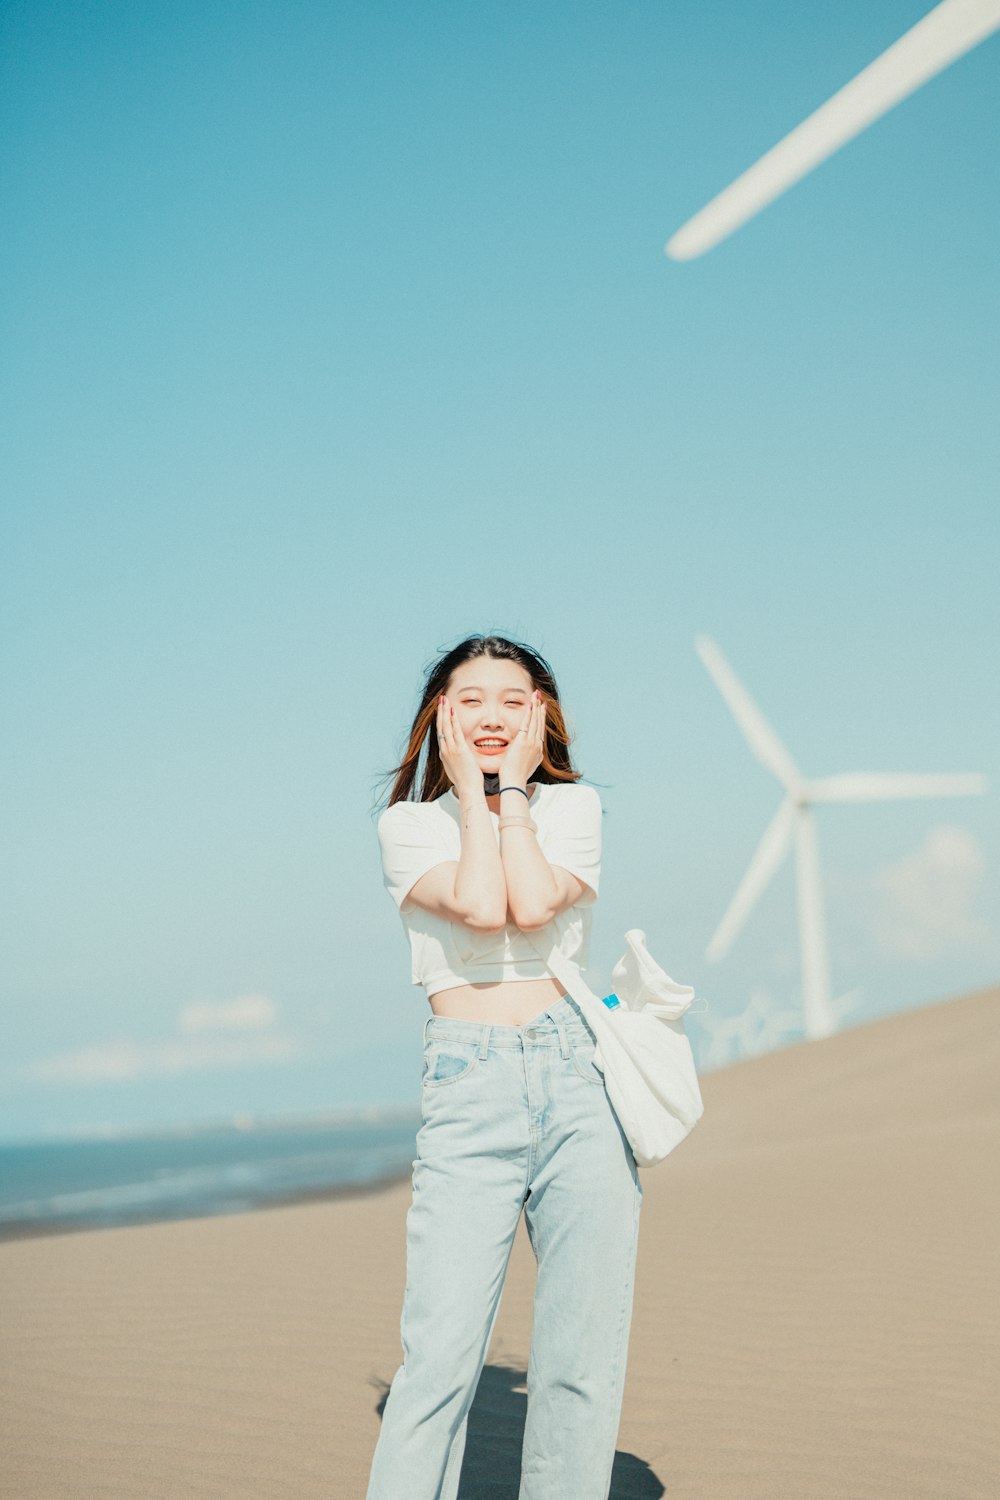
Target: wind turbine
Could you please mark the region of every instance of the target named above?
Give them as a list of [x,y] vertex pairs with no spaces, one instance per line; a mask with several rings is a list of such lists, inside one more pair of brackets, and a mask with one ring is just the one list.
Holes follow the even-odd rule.
[[782,785],[785,795],[777,812],[766,829],[743,878],[709,944],[706,957],[716,961],[726,954],[754,905],[781,864],[794,840],[805,1035],[812,1039],[830,1034],[835,1026],[830,997],[829,970],[817,843],[812,804],[827,802],[860,802],[883,799],[972,795],[986,791],[986,778],[980,775],[851,773],[807,780],[741,683],[714,641],[704,634],[696,637],[696,649],[735,718],[756,758]]
[[859,133],[918,88],[1000,28],[1000,0],[943,0],[674,233],[665,246],[665,254],[676,260],[694,259],[719,243]]
[[772,1050],[779,1044],[779,1037],[793,1035],[801,1030],[801,1017],[798,1011],[776,1010],[763,990],[754,990],[742,1011],[738,1014],[720,1018],[711,1025],[709,1043],[705,1053],[705,1064],[711,1068],[718,1067]]

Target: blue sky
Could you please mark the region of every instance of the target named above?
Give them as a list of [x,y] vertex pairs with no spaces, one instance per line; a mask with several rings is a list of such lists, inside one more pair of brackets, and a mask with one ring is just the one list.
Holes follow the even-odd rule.
[[699,630],[715,639],[805,770],[985,771],[994,790],[983,798],[819,810],[834,995],[852,992],[852,1022],[989,985],[1000,978],[997,641],[997,37],[952,66],[703,260],[671,263],[662,244],[686,218],[923,14],[926,5],[721,4],[209,4],[8,4],[3,15],[3,531],[2,535],[4,954],[0,1136],[414,1100],[425,999],[410,983],[403,927],[381,883],[374,823],[379,777],[398,757],[425,665],[468,633],[495,630],[529,642],[551,661],[576,732],[575,758],[608,812],[591,973],[610,972],[627,926],[641,926],[664,965],[711,1002],[689,1028],[702,1065],[724,1058],[734,1016],[799,1004],[792,867],[785,867],[721,965],[704,950],[778,800],[693,650]]

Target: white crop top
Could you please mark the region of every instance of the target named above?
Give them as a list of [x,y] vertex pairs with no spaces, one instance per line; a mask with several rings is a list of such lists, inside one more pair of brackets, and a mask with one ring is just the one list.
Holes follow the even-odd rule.
[[[400,912],[411,947],[411,982],[426,987],[427,995],[465,984],[548,977],[549,972],[525,935],[510,921],[501,931],[485,932],[433,915],[406,898],[416,881],[438,863],[461,859],[460,802],[452,787],[435,799],[426,802],[398,801],[382,811],[377,822],[384,884]],[[536,782],[529,803],[540,847],[549,863],[566,868],[589,887],[577,903],[560,913],[548,926],[531,935],[538,941],[557,940],[560,950],[582,970],[586,970],[592,915],[589,909],[597,899],[601,859],[602,807],[598,792],[588,784]],[[499,814],[490,812],[499,847]]]

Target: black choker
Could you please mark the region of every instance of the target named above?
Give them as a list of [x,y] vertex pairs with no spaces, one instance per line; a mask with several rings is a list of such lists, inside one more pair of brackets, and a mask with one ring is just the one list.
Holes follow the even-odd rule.
[[[500,783],[500,777],[499,773],[484,773],[484,792],[487,797],[498,794]],[[529,779],[528,785],[529,791],[532,784]]]

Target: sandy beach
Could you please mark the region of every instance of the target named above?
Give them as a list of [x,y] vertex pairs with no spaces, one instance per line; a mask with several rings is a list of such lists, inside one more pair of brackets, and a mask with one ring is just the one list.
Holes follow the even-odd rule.
[[[617,1500],[995,1500],[1000,1493],[1000,1274],[1000,990],[929,1006],[719,1070],[704,1077],[705,1119],[666,1163],[642,1175],[645,1192],[630,1359],[612,1495]],[[398,1360],[408,1181],[374,1191],[226,1217],[26,1238],[1,1244],[3,1496],[16,1500],[119,1496],[124,1500],[362,1500],[381,1402]],[[516,1500],[534,1264],[522,1222],[490,1354],[473,1410],[462,1492],[464,1500]]]

